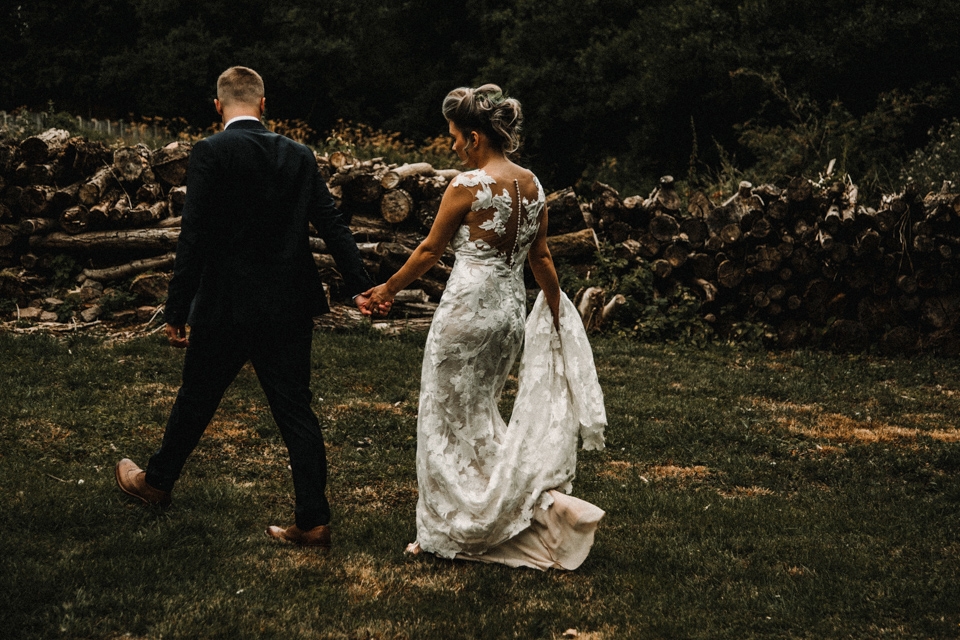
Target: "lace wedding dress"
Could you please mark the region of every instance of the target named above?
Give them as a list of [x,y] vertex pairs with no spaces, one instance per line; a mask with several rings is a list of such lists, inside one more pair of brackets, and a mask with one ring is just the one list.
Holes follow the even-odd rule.
[[[575,472],[578,436],[586,449],[602,449],[606,415],[589,344],[580,318],[570,300],[561,293],[560,330],[556,330],[542,291],[527,319],[522,266],[543,218],[544,191],[535,177],[536,197],[522,198],[518,181],[503,189],[481,169],[458,175],[453,184],[474,191],[472,223],[461,226],[451,243],[457,258],[426,340],[419,404],[417,465],[419,489],[417,525],[419,548],[446,558],[456,557],[540,568],[576,568],[587,556],[602,509],[568,495]],[[522,345],[518,392],[510,421],[505,422],[498,410],[498,399]]]

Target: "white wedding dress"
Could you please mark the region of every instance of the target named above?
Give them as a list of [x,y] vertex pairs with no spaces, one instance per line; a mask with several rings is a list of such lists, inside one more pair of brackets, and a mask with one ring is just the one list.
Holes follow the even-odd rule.
[[[576,568],[587,556],[602,509],[568,495],[575,472],[578,437],[586,449],[603,449],[606,416],[592,354],[581,320],[569,298],[561,293],[560,330],[556,330],[542,291],[527,319],[522,265],[543,219],[544,191],[535,178],[537,196],[522,199],[518,182],[503,188],[481,169],[458,175],[452,185],[473,190],[473,224],[461,226],[451,244],[457,258],[426,339],[419,404],[417,466],[418,477],[417,541],[421,549],[448,558],[455,557],[539,568]],[[522,345],[518,392],[508,424],[498,411],[498,399]]]

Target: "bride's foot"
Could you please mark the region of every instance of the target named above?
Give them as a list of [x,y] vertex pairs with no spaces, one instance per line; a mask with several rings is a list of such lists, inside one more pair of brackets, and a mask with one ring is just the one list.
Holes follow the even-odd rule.
[[407,545],[404,551],[404,555],[419,555],[421,552],[421,548],[418,541]]

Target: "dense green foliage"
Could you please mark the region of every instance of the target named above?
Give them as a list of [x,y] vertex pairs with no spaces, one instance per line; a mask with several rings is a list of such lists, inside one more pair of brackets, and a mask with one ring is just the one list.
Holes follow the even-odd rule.
[[217,74],[232,63],[254,66],[266,77],[271,118],[306,120],[316,131],[330,131],[338,118],[399,132],[417,142],[444,132],[438,106],[445,92],[457,85],[497,81],[528,108],[526,160],[555,188],[596,176],[631,192],[645,192],[663,172],[703,183],[731,165],[764,179],[779,172],[816,174],[833,158],[857,180],[881,186],[897,180],[910,153],[927,145],[931,133],[960,112],[960,15],[953,0],[858,0],[833,4],[812,0],[579,0],[478,0],[474,2],[331,0],[320,3],[280,0],[267,3],[244,0],[80,0],[68,3],[38,0],[27,3],[5,2],[1,11],[0,108],[45,109],[51,99],[59,109],[96,117],[182,116],[198,127],[216,119],[210,103]]

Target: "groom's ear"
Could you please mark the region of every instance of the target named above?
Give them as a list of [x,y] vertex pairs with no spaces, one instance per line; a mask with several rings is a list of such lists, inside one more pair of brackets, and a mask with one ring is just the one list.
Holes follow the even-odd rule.
[[213,102],[216,110],[218,114],[222,116],[222,106],[219,100],[215,98]]

